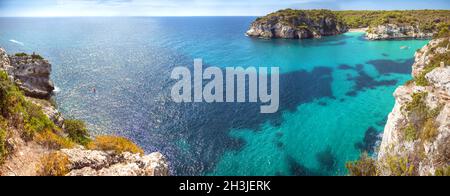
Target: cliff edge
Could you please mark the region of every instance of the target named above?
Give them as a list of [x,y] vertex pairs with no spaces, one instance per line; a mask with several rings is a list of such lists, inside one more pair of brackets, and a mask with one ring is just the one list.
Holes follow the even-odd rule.
[[435,39],[430,42],[415,54],[415,60],[412,73],[414,79],[406,84],[397,88],[394,93],[395,101],[395,105],[388,118],[378,156],[379,168],[379,175],[438,175],[443,173],[450,172],[450,58],[449,37],[444,38]]
[[335,35],[343,33],[347,31],[346,25],[329,10],[297,10],[287,9],[285,10],[281,10],[263,17],[258,18],[252,24],[250,28],[246,33],[249,36],[263,38],[278,38],[295,39],[318,38],[325,36]]

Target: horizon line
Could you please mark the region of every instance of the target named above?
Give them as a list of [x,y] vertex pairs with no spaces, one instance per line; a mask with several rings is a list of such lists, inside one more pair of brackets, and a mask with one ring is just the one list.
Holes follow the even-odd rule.
[[395,9],[391,10],[387,9],[372,9],[359,9],[350,9],[346,10],[336,9],[304,9],[284,8],[286,9],[281,9],[270,12],[264,15],[34,15],[36,16],[29,15],[25,15],[19,16],[21,15],[13,16],[15,15],[5,16],[1,16],[0,14],[0,18],[59,18],[82,17],[257,17],[264,16],[271,13],[276,12],[280,10],[290,9],[297,10],[319,10],[342,11],[450,11],[450,9]]

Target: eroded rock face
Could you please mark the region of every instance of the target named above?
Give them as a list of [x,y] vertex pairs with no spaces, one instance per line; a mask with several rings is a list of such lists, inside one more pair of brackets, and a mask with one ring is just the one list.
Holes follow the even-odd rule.
[[[252,24],[246,34],[247,35],[252,37],[267,38],[275,38],[296,39],[319,38],[322,36],[328,36],[335,35],[347,32],[348,28],[344,23],[337,18],[334,14],[330,13],[318,19],[310,17],[307,12],[299,12],[298,16],[283,16],[282,14],[278,15],[272,14],[256,20]],[[281,14],[283,11],[279,11]]]
[[69,169],[71,170],[68,176],[165,176],[169,175],[168,163],[164,156],[160,153],[156,152],[143,156],[126,152],[120,154],[116,154],[112,152],[99,151],[93,150],[86,150],[78,148],[74,149],[64,149],[60,151],[68,156],[70,163]]
[[[413,83],[398,87],[394,93],[395,101],[395,105],[391,113],[389,114],[387,123],[384,130],[382,142],[378,154],[378,162],[382,165],[386,165],[388,156],[406,157],[411,161],[407,164],[414,164],[415,168],[415,175],[434,175],[436,170],[450,165],[450,65],[443,65],[441,67],[436,68],[424,76],[430,84],[429,86],[418,86]],[[413,140],[405,139],[405,129],[407,125],[415,122],[414,116],[409,116],[405,108],[406,105],[413,100],[412,95],[416,93],[427,93],[424,102],[430,110],[436,110],[438,113],[434,120],[436,127],[436,132],[434,137],[430,140],[424,140],[420,137]],[[450,50],[446,49],[442,50],[437,47],[438,44],[444,41],[444,39],[437,39],[432,41],[416,53],[413,68],[413,76],[417,76],[423,71],[424,67],[429,66],[430,59],[437,53],[448,53]],[[385,167],[380,167],[381,175],[391,175],[391,171]]]
[[12,68],[10,63],[9,58],[6,52],[3,48],[0,48],[0,68],[8,72],[7,70],[11,70]]
[[10,63],[12,67],[12,71],[11,73],[14,79],[20,88],[24,91],[27,96],[46,99],[50,97],[54,89],[54,85],[50,78],[51,69],[51,65],[48,61],[44,59],[34,58],[30,55],[24,56],[9,56]]
[[388,24],[383,24],[385,25],[380,25],[376,27],[370,28],[368,32],[366,34],[366,38],[370,40],[375,40],[396,39],[405,39],[409,38],[420,39],[430,38],[432,37],[434,33],[432,32],[427,32],[421,31],[419,27],[415,26],[406,25]]

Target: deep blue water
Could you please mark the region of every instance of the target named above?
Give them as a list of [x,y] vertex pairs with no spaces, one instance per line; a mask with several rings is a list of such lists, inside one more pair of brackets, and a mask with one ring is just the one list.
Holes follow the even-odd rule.
[[[345,162],[358,158],[360,150],[372,150],[394,103],[392,94],[395,88],[409,79],[414,51],[426,44],[427,40],[387,41],[365,41],[362,33],[353,33],[313,40],[263,40],[246,37],[244,33],[255,17],[167,17],[101,18],[0,18],[0,46],[6,48],[9,53],[36,51],[49,59],[53,65],[52,77],[58,89],[56,97],[60,109],[66,116],[85,120],[94,134],[116,134],[128,137],[142,146],[147,152],[160,151],[169,158],[172,175],[346,175]],[[259,114],[259,104],[241,103],[214,103],[177,104],[171,100],[170,91],[174,81],[170,79],[170,73],[175,66],[192,66],[194,58],[202,58],[205,64],[222,67],[229,66],[279,66],[282,73],[280,77],[280,110],[273,114]],[[92,88],[96,88],[96,94],[92,93]],[[407,45],[409,49],[399,49]]]

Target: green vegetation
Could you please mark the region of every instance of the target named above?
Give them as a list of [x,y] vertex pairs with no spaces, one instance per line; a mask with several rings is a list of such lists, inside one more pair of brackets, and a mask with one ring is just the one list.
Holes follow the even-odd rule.
[[439,28],[438,33],[435,34],[434,38],[439,38],[450,37],[450,22],[446,22],[448,23],[441,23],[437,26],[438,30]]
[[[45,59],[41,56],[37,54],[36,55],[33,51],[33,54],[29,55],[33,58],[31,59],[37,60],[41,60]],[[23,57],[30,56],[26,53],[22,53],[24,52],[20,53],[16,53],[15,56],[18,57]]]
[[144,154],[144,151],[139,147],[131,141],[125,138],[116,136],[97,136],[94,140],[87,145],[87,148],[93,150],[113,151],[116,153],[128,152],[135,153]]
[[322,19],[330,19],[334,20],[338,25],[338,23],[343,24],[343,21],[334,14],[333,11],[323,9],[319,10],[302,10],[286,9],[284,10],[280,10],[276,12],[269,14],[266,16],[257,18],[256,21],[264,23],[276,20],[280,20],[280,22],[286,25],[292,26],[298,30],[308,29],[312,31],[317,31],[316,27],[311,24],[321,24]]
[[347,162],[346,165],[347,170],[348,169],[350,177],[351,176],[376,176],[377,174],[377,168],[376,161],[369,157],[370,156],[366,153],[362,153],[360,159],[357,161],[351,162]]
[[0,119],[0,151],[0,164],[3,161],[8,152],[7,153],[6,141],[7,137],[7,133],[5,129],[5,126],[3,126],[4,122],[5,122],[1,116]]
[[31,55],[32,59],[41,60],[45,59],[41,56],[37,54],[34,53]]
[[450,176],[450,166],[446,166],[448,167],[444,167],[436,169],[435,174],[435,176]]
[[76,144],[71,140],[65,137],[61,136],[62,134],[59,132],[55,133],[54,131],[50,130],[46,130],[44,131],[39,133],[35,135],[33,139],[38,143],[48,148],[53,149],[73,148]]
[[66,119],[64,122],[64,128],[70,139],[75,142],[82,145],[86,145],[90,142],[89,135],[88,131],[84,122],[80,120],[70,119]]
[[411,122],[404,128],[404,139],[408,141],[413,141],[420,138],[422,142],[427,141],[431,141],[435,138],[437,134],[437,130],[438,126],[435,119],[440,112],[444,106],[439,106],[434,109],[431,109],[426,105],[425,100],[427,96],[427,92],[422,92],[420,93],[414,93],[412,96],[412,101],[406,104],[403,109],[406,111],[409,118]]
[[391,172],[390,175],[395,176],[411,176],[415,175],[415,166],[412,160],[411,160],[407,157],[392,156],[388,156],[386,159],[386,166],[389,170]]
[[[426,86],[430,85],[428,80],[424,77],[436,68],[440,67],[442,62],[446,66],[450,65],[450,52],[438,53],[436,51],[437,48],[448,48],[446,47],[450,46],[450,42],[449,39],[443,39],[445,40],[441,42],[437,45],[430,49],[433,54],[431,58],[429,63],[425,66],[418,76],[417,75],[414,79],[416,85],[421,86]],[[443,29],[447,29],[446,30],[442,30],[438,33],[436,37],[440,37],[445,36],[446,38],[450,38],[449,29],[448,23],[447,26]]]
[[69,171],[68,165],[70,164],[69,160],[67,156],[61,153],[55,152],[49,154],[42,157],[40,161],[40,165],[36,168],[36,171],[39,176],[63,176],[70,172]]
[[384,24],[411,25],[418,26],[421,31],[428,32],[432,32],[438,29],[450,21],[450,11],[446,10],[418,10],[410,11],[412,10],[402,11],[395,10],[393,11],[334,11],[345,23],[348,27],[352,28],[356,28],[371,27]]
[[15,56],[18,57],[23,57],[28,56],[28,54],[21,52],[23,53],[16,53]]
[[[388,24],[407,25],[418,26],[419,29],[424,32],[439,32],[436,36],[444,36],[448,34],[450,19],[450,10],[408,10],[402,11],[398,10],[388,11],[334,11],[321,9],[319,10],[304,10],[284,9],[267,15],[267,16],[257,18],[256,21],[265,22],[272,20],[276,17],[281,19],[284,24],[292,24],[300,18],[309,18],[316,23],[325,17],[334,19],[339,22],[342,22],[350,28],[361,28],[372,27],[384,24]],[[304,28],[304,25],[298,26]]]
[[13,83],[9,80],[6,73],[3,70],[0,74],[0,104],[1,118],[7,119],[8,126],[16,127],[23,130],[21,137],[26,140],[31,140],[36,139],[36,141],[49,147],[56,148],[58,149],[64,147],[64,148],[73,146],[73,143],[62,136],[60,128],[55,125],[42,111],[41,107],[27,100],[26,99],[22,91]]

